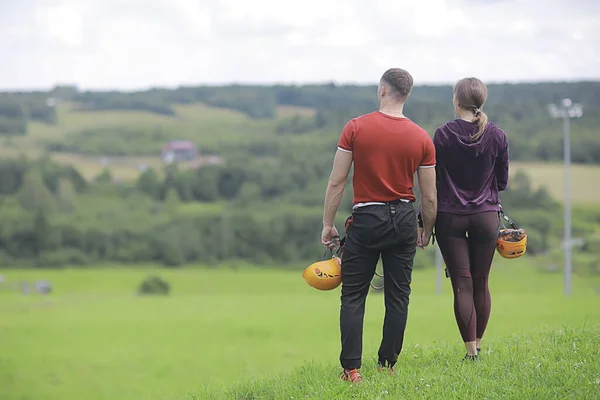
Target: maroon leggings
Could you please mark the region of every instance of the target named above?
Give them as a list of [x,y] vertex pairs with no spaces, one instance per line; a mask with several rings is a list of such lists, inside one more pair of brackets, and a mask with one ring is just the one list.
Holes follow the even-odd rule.
[[494,211],[467,215],[461,215],[446,213],[438,213],[435,230],[435,234],[452,284],[454,296],[454,310],[457,324],[464,342],[471,342],[482,338],[490,316],[491,300],[488,284],[488,278],[493,258],[500,225],[499,214]]

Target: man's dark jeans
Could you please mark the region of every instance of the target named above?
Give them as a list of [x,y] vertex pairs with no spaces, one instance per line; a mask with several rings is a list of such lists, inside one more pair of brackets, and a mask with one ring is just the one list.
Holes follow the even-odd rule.
[[417,230],[416,212],[412,203],[398,201],[384,205],[367,205],[355,209],[346,224],[346,240],[343,248],[341,273],[342,279],[340,321],[342,350],[340,356],[340,361],[343,368],[361,368],[363,327],[366,298],[380,255],[382,259],[384,275],[385,315],[383,329],[383,338],[378,352],[379,360],[382,365],[393,366],[396,362],[402,347],[407,318],[413,263],[416,252]]

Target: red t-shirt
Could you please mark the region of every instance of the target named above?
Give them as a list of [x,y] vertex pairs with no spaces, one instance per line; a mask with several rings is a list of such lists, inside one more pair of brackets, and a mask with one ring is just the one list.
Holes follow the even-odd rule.
[[408,118],[391,116],[378,111],[352,119],[347,123],[342,132],[338,144],[338,148],[343,151],[352,152],[354,165],[353,184],[354,197],[353,204],[369,202],[385,202],[403,199],[415,202],[416,198],[413,192],[414,180],[414,175],[419,167],[435,167],[436,159],[435,148],[432,140],[426,131]]

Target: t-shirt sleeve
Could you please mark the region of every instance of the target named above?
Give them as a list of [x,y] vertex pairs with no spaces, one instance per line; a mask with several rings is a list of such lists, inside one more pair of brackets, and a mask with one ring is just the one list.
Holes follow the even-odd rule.
[[356,123],[354,119],[348,121],[341,133],[340,138],[338,142],[338,149],[348,152],[353,152],[353,146],[356,133]]
[[429,135],[425,133],[425,139],[423,156],[421,162],[419,166],[421,168],[428,168],[435,167],[436,163],[436,153],[435,146],[432,140]]

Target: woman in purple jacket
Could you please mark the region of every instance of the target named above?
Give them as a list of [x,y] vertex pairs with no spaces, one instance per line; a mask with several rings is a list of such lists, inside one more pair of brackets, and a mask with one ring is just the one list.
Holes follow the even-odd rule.
[[487,87],[478,78],[466,78],[459,81],[454,88],[453,104],[458,118],[448,122],[435,131],[436,166],[438,201],[438,210],[435,233],[452,285],[454,296],[454,309],[456,321],[467,350],[465,359],[477,360],[481,341],[490,316],[491,299],[487,283],[500,226],[499,209],[499,192],[505,190],[508,181],[509,165],[508,141],[503,130],[488,121],[482,109],[487,97]]

